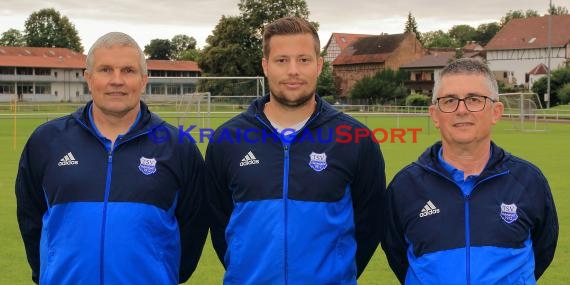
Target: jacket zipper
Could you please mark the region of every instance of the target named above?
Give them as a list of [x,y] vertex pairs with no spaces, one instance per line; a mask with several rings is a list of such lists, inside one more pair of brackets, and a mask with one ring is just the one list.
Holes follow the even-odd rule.
[[470,201],[471,195],[469,194],[464,196],[465,212],[465,228],[466,250],[466,284],[469,285],[471,284],[470,271],[470,242],[471,244],[470,237]]
[[[107,153],[107,169],[106,173],[105,194],[103,203],[102,222],[101,226],[100,249],[100,265],[99,263],[100,271],[99,275],[100,277],[100,284],[103,285],[105,284],[104,279],[105,276],[104,271],[104,266],[105,248],[104,243],[106,231],[106,226],[107,211],[108,201],[110,193],[110,188],[112,176],[112,167],[113,153],[116,148],[120,145],[132,140],[143,135],[149,134],[147,130],[141,133],[131,137],[127,140],[121,140],[117,139],[115,143]],[[91,132],[93,136],[102,143],[106,149],[105,143],[85,124],[80,120],[76,119],[80,125],[81,125],[90,132]]]
[[283,196],[284,218],[284,278],[285,284],[288,284],[288,238],[287,240],[288,234],[288,209],[287,205],[288,199],[288,185],[289,165],[290,161],[289,156],[289,152],[290,144],[283,144],[284,156],[284,166],[283,189]]
[[103,285],[105,284],[104,279],[105,281],[104,274],[104,266],[105,246],[104,246],[106,226],[107,210],[108,202],[110,191],[112,168],[113,150],[108,151],[107,167],[104,202],[103,205],[101,230],[100,245],[100,284]]
[[[290,150],[291,144],[294,139],[294,137],[286,142],[281,140],[283,148],[284,154],[284,162],[283,185],[283,199],[284,221],[284,284],[288,284],[288,241],[287,237],[288,225],[288,209],[287,205],[288,199],[288,181],[290,161]],[[259,114],[254,115],[261,123],[275,134],[276,134],[278,138],[282,138],[280,134],[276,132],[274,128],[267,124]],[[303,127],[295,133],[295,137],[300,133],[313,121],[317,118],[320,113],[318,110],[315,115],[310,119],[307,122]]]
[[[466,284],[469,285],[471,284],[470,271],[470,242],[471,244],[470,235],[470,206],[471,194],[462,196],[464,197],[465,212],[464,216],[465,220],[465,229],[466,251]],[[478,185],[486,181],[502,175],[508,174],[508,170],[490,176],[483,179],[474,184],[472,188],[471,193],[475,190]],[[449,178],[435,169],[428,166],[419,164],[421,166],[437,174],[456,185],[457,185],[455,181]]]

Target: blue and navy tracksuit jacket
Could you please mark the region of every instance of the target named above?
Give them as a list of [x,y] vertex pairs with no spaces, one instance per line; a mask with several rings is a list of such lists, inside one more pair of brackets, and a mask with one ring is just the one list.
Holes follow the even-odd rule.
[[[354,284],[376,249],[382,235],[381,205],[385,189],[384,162],[378,145],[368,137],[350,141],[347,134],[366,127],[349,116],[339,112],[317,97],[317,109],[303,128],[295,133],[277,133],[263,113],[263,106],[270,98],[266,96],[255,101],[247,111],[233,118],[218,128],[210,140],[206,155],[206,166],[212,186],[208,191],[215,217],[211,232],[214,248],[226,268],[223,284]],[[342,125],[344,135],[340,136],[334,129]],[[337,143],[338,138],[348,143]]]
[[382,245],[391,267],[401,282],[407,284],[535,284],[553,259],[558,235],[557,215],[549,185],[540,170],[530,163],[512,155],[491,142],[491,156],[481,175],[464,178],[463,172],[444,162],[440,155],[441,143],[437,143],[420,156],[418,160],[398,173],[388,187],[388,231]]
[[[109,140],[102,138],[90,119],[91,102],[73,114],[43,124],[33,132],[22,153],[16,181],[17,216],[28,259],[32,269],[32,279],[43,284],[173,284],[186,281],[195,269],[207,235],[208,225],[200,208],[205,199],[203,183],[203,159],[195,144],[189,142],[179,143],[177,130],[149,111],[142,101],[138,120],[125,135],[119,136],[112,149]],[[153,130],[163,139],[158,143],[152,142],[147,134]]]

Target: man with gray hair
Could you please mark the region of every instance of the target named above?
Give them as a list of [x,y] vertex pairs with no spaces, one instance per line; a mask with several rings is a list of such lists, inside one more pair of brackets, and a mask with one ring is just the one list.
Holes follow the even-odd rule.
[[[203,159],[196,145],[190,142],[179,143],[176,129],[151,112],[141,100],[148,78],[145,57],[137,43],[125,33],[111,32],[98,39],[88,53],[86,70],[84,76],[93,99],[74,113],[39,126],[31,135],[22,153],[16,180],[17,216],[34,282],[44,284],[176,284],[185,282],[196,268],[207,234],[208,225],[204,210]],[[169,131],[172,135],[160,144],[156,144],[148,137],[157,131]]]
[[491,141],[491,127],[502,117],[504,106],[498,99],[498,88],[492,72],[483,62],[472,59],[458,59],[444,68],[433,92],[433,103],[429,110],[433,122],[440,131],[441,140],[430,147],[413,163],[397,173],[388,188],[388,202],[386,213],[388,229],[382,245],[390,265],[401,283],[410,284],[535,284],[537,279],[542,275],[553,259],[558,235],[558,221],[552,195],[546,178],[536,166],[507,152]]

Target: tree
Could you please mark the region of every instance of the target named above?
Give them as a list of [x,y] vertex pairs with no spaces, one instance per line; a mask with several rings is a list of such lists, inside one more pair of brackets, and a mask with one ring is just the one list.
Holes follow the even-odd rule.
[[404,99],[408,93],[408,92],[403,83],[408,78],[406,72],[400,70],[396,71],[389,69],[385,69],[380,71],[371,77],[366,77],[360,80],[355,84],[350,92],[351,94],[350,98],[361,99],[366,99],[370,102],[374,102],[382,104]]
[[[554,70],[551,73],[551,86],[550,105],[553,106],[558,104],[559,100],[558,90],[564,85],[570,82],[570,65],[569,67],[565,67]],[[544,95],[547,91],[547,75],[539,79],[533,84],[532,89],[534,93],[538,94],[542,102],[543,106],[545,105],[544,99]]]
[[254,61],[249,53],[252,49],[248,49],[244,46],[251,36],[251,31],[239,16],[222,16],[222,18],[218,23],[214,29],[212,35],[208,36],[206,40],[207,45],[204,49],[201,57],[198,62],[202,70],[210,75],[219,76],[252,76],[260,74],[260,51],[256,53],[257,59]]
[[32,13],[25,22],[25,35],[26,45],[32,47],[57,47],[68,48],[78,52],[83,53],[83,47],[81,44],[80,39],[74,25],[69,20],[66,16],[62,16],[59,12],[52,8],[46,8]]
[[172,43],[167,39],[152,39],[149,45],[144,46],[144,52],[148,57],[148,59],[164,60],[168,60],[172,59],[172,53],[174,49]]
[[182,52],[175,58],[178,60],[182,60],[193,61],[198,62],[201,57],[201,51],[198,49],[190,49]]
[[476,36],[476,30],[472,27],[468,25],[454,25],[449,31],[448,33],[451,38],[455,40],[454,41],[458,43],[460,47],[464,46],[466,43],[474,40]]
[[173,49],[171,53],[174,59],[176,59],[180,60],[183,54],[185,54],[189,55],[191,53],[187,53],[187,51],[196,50],[196,46],[197,42],[195,38],[186,35],[180,34],[174,36],[171,40],[171,44]]
[[528,9],[525,13],[521,10],[510,10],[506,15],[501,18],[500,22],[500,26],[503,27],[506,23],[512,19],[520,19],[539,16],[538,12],[535,10]]
[[417,21],[416,23],[415,16],[414,18],[410,11],[405,25],[405,29],[404,32],[407,33],[413,33],[415,34],[417,39],[423,44],[422,37],[421,33],[418,30]]
[[460,47],[459,43],[457,42],[446,33],[441,30],[436,30],[438,31],[427,32],[422,35],[423,40],[423,44],[425,48],[433,48],[454,47]]
[[569,13],[567,8],[562,6],[556,6],[553,4],[551,4],[548,10],[548,13],[551,15],[568,15]]
[[247,0],[240,0],[238,6],[241,13],[239,16],[222,16],[215,28],[212,35],[207,38],[207,45],[204,49],[199,63],[204,72],[211,75],[226,76],[254,76],[263,74],[260,61],[262,54],[261,48],[262,44],[262,32],[265,25],[281,17],[294,15],[307,19],[309,14],[306,2],[302,0],[269,0],[265,1]]
[[273,21],[286,16],[296,16],[301,18],[308,19],[310,13],[309,12],[306,2],[303,0],[268,0],[264,1],[252,0],[241,0],[238,5],[241,15],[247,26],[249,26],[253,31],[258,40],[261,40],[261,38],[264,26]]
[[501,27],[500,27],[499,23],[495,22],[492,22],[488,23],[481,24],[477,27],[476,32],[475,41],[476,41],[482,46],[484,46],[497,34]]
[[15,29],[10,29],[2,33],[2,34],[0,38],[0,46],[24,46],[26,45],[24,36],[23,35],[19,30]]
[[561,104],[570,104],[570,82],[565,84],[557,90],[557,94],[556,94],[558,99]]
[[406,97],[405,101],[405,105],[408,106],[429,106],[431,102],[431,98],[430,97],[423,94],[412,93],[412,94]]
[[330,67],[330,63],[328,62],[324,62],[322,69],[322,71],[318,79],[317,86],[317,92],[321,97],[328,96],[332,96],[337,95],[336,88],[335,88],[333,75]]

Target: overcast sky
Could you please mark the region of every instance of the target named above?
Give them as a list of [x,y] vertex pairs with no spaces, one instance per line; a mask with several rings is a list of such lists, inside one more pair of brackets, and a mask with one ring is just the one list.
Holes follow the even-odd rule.
[[[78,1],[74,0],[41,1],[37,0],[3,0],[0,9],[0,34],[13,27],[24,32],[24,24],[30,14],[44,8],[54,8],[63,15],[68,17],[78,31],[86,52],[98,37],[110,31],[121,31],[129,34],[144,48],[153,38],[170,39],[177,34],[184,34],[196,38],[199,47],[203,47],[207,36],[211,34],[222,15],[231,16],[239,15],[238,0],[113,0]],[[549,0],[480,0],[476,1],[442,0],[307,0],[311,20],[320,23],[319,33],[323,47],[333,32],[365,34],[377,34],[384,33],[393,34],[402,32],[409,12],[415,17],[420,32],[436,31],[440,29],[447,32],[453,25],[466,24],[475,27],[482,23],[497,21],[510,10],[535,10],[542,15],[547,12]],[[570,0],[551,0],[554,5],[570,8]]]

